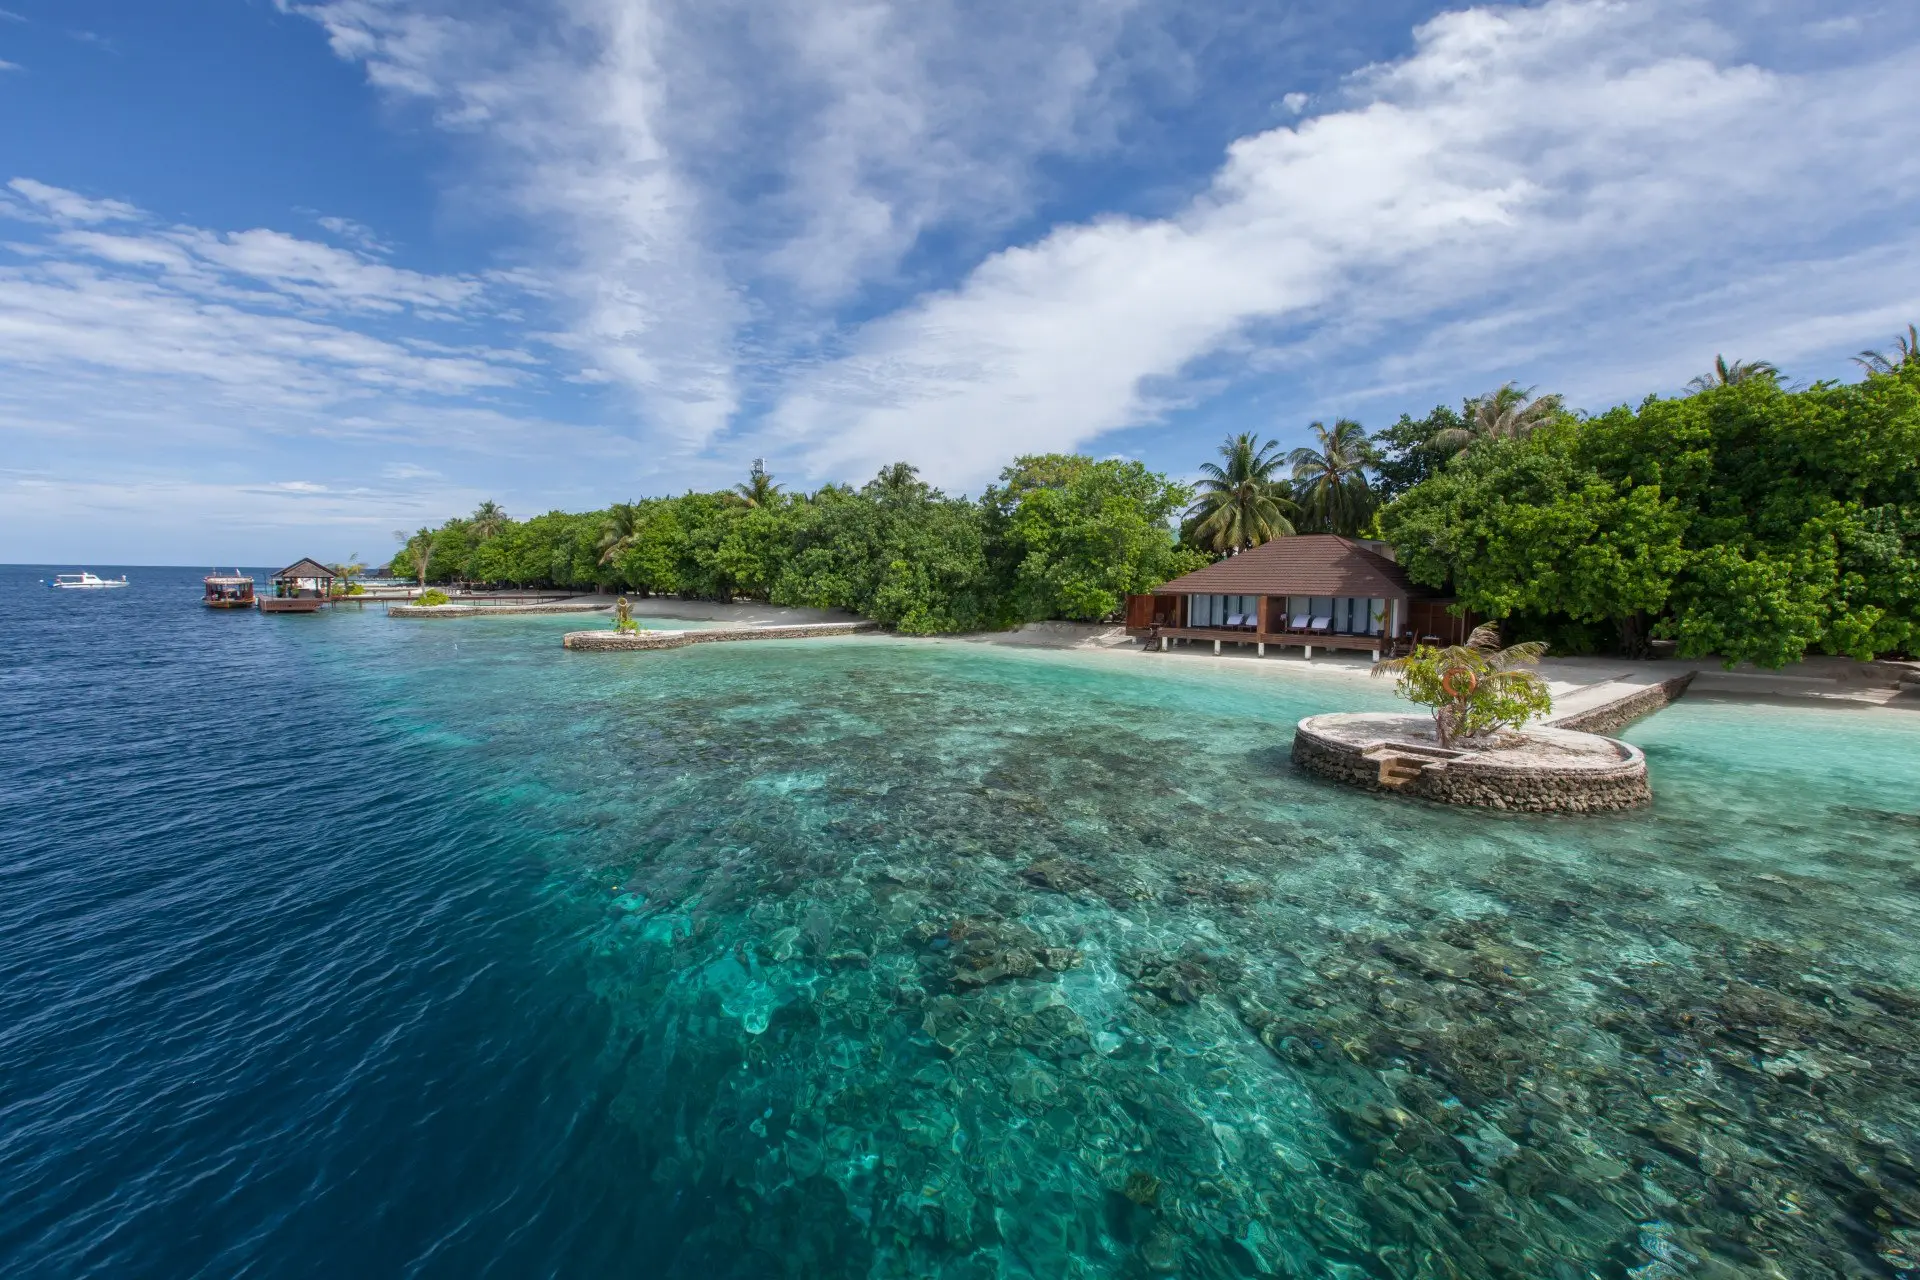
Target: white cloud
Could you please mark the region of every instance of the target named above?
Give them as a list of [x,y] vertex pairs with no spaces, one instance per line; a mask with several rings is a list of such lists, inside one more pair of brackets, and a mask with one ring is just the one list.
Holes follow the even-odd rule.
[[133,220],[141,216],[137,208],[124,202],[110,199],[92,199],[74,192],[18,176],[8,183],[8,187],[45,214],[62,221],[89,224]]
[[[1235,142],[1207,190],[1165,220],[1110,218],[1058,228],[1034,244],[994,254],[960,284],[865,326],[846,357],[804,375],[774,416],[774,438],[806,454],[813,472],[855,474],[895,457],[912,457],[942,482],[975,483],[1013,453],[1075,446],[1114,429],[1151,421],[1210,353],[1283,366],[1307,350],[1352,362],[1358,346],[1401,323],[1445,325],[1458,309],[1529,316],[1524,342],[1557,351],[1551,328],[1580,319],[1579,302],[1601,294],[1629,326],[1635,285],[1657,298],[1706,266],[1735,272],[1758,251],[1823,257],[1817,243],[1839,220],[1910,205],[1920,191],[1920,168],[1904,140],[1920,59],[1909,47],[1873,65],[1791,75],[1721,60],[1725,36],[1662,5],[1594,0],[1552,0],[1536,8],[1488,8],[1448,14],[1420,28],[1412,56],[1355,75],[1348,107]],[[1882,278],[1878,294],[1915,301],[1919,277]]]

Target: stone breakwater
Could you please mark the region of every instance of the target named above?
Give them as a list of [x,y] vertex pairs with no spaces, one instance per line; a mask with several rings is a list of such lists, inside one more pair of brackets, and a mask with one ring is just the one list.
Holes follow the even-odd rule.
[[612,630],[569,632],[563,638],[564,648],[585,651],[653,650],[675,648],[699,643],[810,638],[847,635],[878,630],[878,624],[870,621],[844,623],[817,623],[670,631],[623,632]]
[[1644,716],[1667,706],[1686,692],[1698,673],[1688,672],[1661,682],[1630,690],[1601,704],[1562,716],[1551,717],[1545,722],[1552,727],[1594,734],[1610,734]]
[[1337,713],[1308,717],[1298,724],[1292,750],[1293,763],[1304,771],[1348,785],[1403,794],[1449,804],[1535,812],[1595,812],[1647,805],[1652,799],[1644,755],[1633,745],[1592,734],[1536,725],[1466,748],[1439,748],[1429,718],[1423,716]]
[[452,604],[433,606],[405,604],[390,605],[388,609],[388,617],[433,618],[464,617],[495,614],[549,614],[606,612],[614,606],[610,603],[585,603],[561,602],[557,603],[524,605],[514,604]]

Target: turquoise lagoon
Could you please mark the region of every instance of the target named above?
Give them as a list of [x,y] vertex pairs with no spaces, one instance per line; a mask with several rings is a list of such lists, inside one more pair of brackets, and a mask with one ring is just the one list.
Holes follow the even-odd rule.
[[767,1274],[998,1275],[1516,1275],[1859,1274],[1916,1267],[1914,1153],[1920,1132],[1919,716],[1691,701],[1630,734],[1649,753],[1659,799],[1650,813],[1547,819],[1446,810],[1328,788],[1289,770],[1289,726],[1317,710],[1390,705],[1384,689],[1302,673],[1224,670],[1144,655],[1034,653],[960,642],[853,640],[612,656],[515,650],[482,692],[447,685],[416,700],[424,731],[480,739],[523,779],[517,801],[593,833],[571,843],[554,885],[603,918],[592,933],[593,985],[635,1047],[615,1104],[658,1186],[706,1190],[713,1213],[690,1246],[719,1257],[744,1249]]
[[[374,1267],[478,1275],[503,1256],[550,1274],[973,1277],[1792,1277],[1920,1274],[1920,792],[1920,714],[1684,701],[1627,734],[1647,751],[1658,801],[1644,813],[1564,818],[1457,811],[1335,789],[1289,769],[1290,726],[1307,713],[1391,705],[1385,687],[1283,666],[879,638],[696,647],[667,653],[571,654],[557,643],[577,618],[480,618],[430,625],[345,613],[312,621],[263,620],[279,662],[305,664],[404,761],[415,842],[439,841],[430,860],[399,852],[410,910],[431,917],[484,881],[488,914],[406,1016],[429,1022],[492,981],[483,1031],[448,1051],[542,1066],[543,1090],[471,1104],[511,1140],[453,1189],[408,1204],[461,1249],[400,1233]],[[290,1204],[234,1256],[284,1261],[289,1221],[312,1246],[326,1234]],[[300,1140],[348,1166],[373,1139],[339,1126]],[[405,951],[453,926],[434,923],[380,944]],[[410,1095],[404,1061],[380,1077],[399,1103]],[[358,1021],[401,1016],[374,1001]]]

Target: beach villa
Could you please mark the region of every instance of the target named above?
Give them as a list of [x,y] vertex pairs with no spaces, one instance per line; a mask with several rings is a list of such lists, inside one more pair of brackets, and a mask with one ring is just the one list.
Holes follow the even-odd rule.
[[1413,583],[1394,560],[1387,544],[1331,535],[1299,535],[1275,539],[1163,584],[1152,593],[1128,596],[1126,623],[1128,634],[1158,642],[1163,650],[1176,641],[1211,641],[1217,654],[1223,643],[1255,644],[1261,656],[1269,644],[1302,646],[1308,658],[1315,647],[1369,651],[1376,658],[1416,643],[1463,644],[1477,619],[1447,612],[1453,600]]

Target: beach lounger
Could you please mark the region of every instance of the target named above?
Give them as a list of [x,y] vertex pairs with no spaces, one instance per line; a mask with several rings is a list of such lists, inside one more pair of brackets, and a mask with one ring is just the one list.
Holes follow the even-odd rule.
[[1331,631],[1332,621],[1331,615],[1312,617],[1308,630],[1317,631]]
[[1243,619],[1243,615],[1239,614],[1233,614],[1226,619],[1224,626],[1231,628],[1238,628],[1242,623]]
[[1309,615],[1306,613],[1300,613],[1293,616],[1290,621],[1290,629],[1298,631],[1308,629]]

